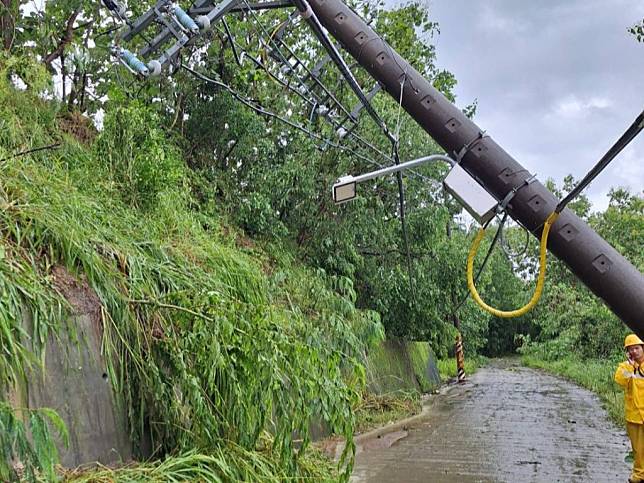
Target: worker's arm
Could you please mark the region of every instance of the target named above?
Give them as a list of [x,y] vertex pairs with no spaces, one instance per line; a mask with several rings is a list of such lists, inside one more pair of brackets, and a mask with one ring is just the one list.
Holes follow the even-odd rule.
[[635,367],[628,362],[622,362],[618,367],[615,373],[614,379],[616,383],[625,388],[627,387],[632,380],[634,376]]

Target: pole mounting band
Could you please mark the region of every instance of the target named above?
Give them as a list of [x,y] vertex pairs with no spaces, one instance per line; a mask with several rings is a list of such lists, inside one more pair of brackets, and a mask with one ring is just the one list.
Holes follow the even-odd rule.
[[515,196],[518,191],[522,188],[536,181],[536,174],[532,174],[528,177],[520,184],[511,189],[505,196],[502,201],[498,203],[496,211],[499,213],[506,210],[506,207]]
[[488,136],[485,131],[479,131],[476,137],[465,144],[458,153],[455,151],[453,151],[454,159],[456,164],[460,164],[463,158],[474,145],[476,143],[484,138]]

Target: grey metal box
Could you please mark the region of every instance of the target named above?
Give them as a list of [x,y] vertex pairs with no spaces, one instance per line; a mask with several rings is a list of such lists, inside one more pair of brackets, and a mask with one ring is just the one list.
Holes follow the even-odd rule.
[[456,164],[444,180],[444,187],[480,224],[484,224],[494,216],[497,202],[481,185],[462,168]]

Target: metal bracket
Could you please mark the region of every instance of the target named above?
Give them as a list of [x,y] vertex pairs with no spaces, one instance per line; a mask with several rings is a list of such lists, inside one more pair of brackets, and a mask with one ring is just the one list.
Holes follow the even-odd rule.
[[465,144],[458,153],[455,150],[453,153],[456,164],[460,164],[462,160],[467,153],[473,146],[477,142],[483,139],[488,136],[485,131],[480,131],[476,137]]
[[162,26],[161,31],[141,49],[140,54],[141,58],[149,58],[162,48],[167,41],[174,38],[174,42],[162,52],[156,61],[152,61],[155,66],[164,67],[175,62],[181,50],[194,42],[196,38],[200,37],[201,32],[208,30],[213,23],[221,19],[227,13],[241,4],[245,0],[224,0],[214,5],[212,0],[196,0],[188,12],[183,11],[179,6],[170,0],[158,0],[153,7],[137,19],[130,27],[121,38],[126,42],[134,38],[156,22]]
[[498,204],[496,208],[496,212],[500,213],[506,210],[507,206],[510,202],[515,196],[518,191],[522,188],[536,181],[536,174],[532,174],[527,178],[520,184],[511,189],[505,196]]
[[373,108],[370,103],[359,84],[333,42],[332,42],[313,11],[309,16],[310,5],[307,0],[293,0],[293,3],[300,12],[305,15],[306,20],[313,32],[338,68],[351,89],[358,98],[374,121],[378,124],[390,141],[395,142],[395,140],[387,128],[384,122]]
[[[271,10],[292,7],[293,5],[289,0],[282,1],[267,1],[252,3],[248,3],[236,6],[229,10],[230,13],[237,12],[246,12],[250,10]],[[194,8],[194,7],[189,10],[189,14],[206,14],[210,12],[212,8],[204,7]]]
[[[362,102],[358,102],[351,111],[350,115],[351,119],[355,122],[358,118],[359,113],[365,107]],[[375,96],[381,89],[381,85],[378,83],[376,83],[366,96],[367,101],[371,101]]]

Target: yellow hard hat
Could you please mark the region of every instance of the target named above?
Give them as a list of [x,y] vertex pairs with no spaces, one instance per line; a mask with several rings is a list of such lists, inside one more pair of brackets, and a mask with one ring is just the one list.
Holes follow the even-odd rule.
[[644,342],[635,334],[629,334],[625,339],[624,344],[624,348],[635,345],[644,345]]

